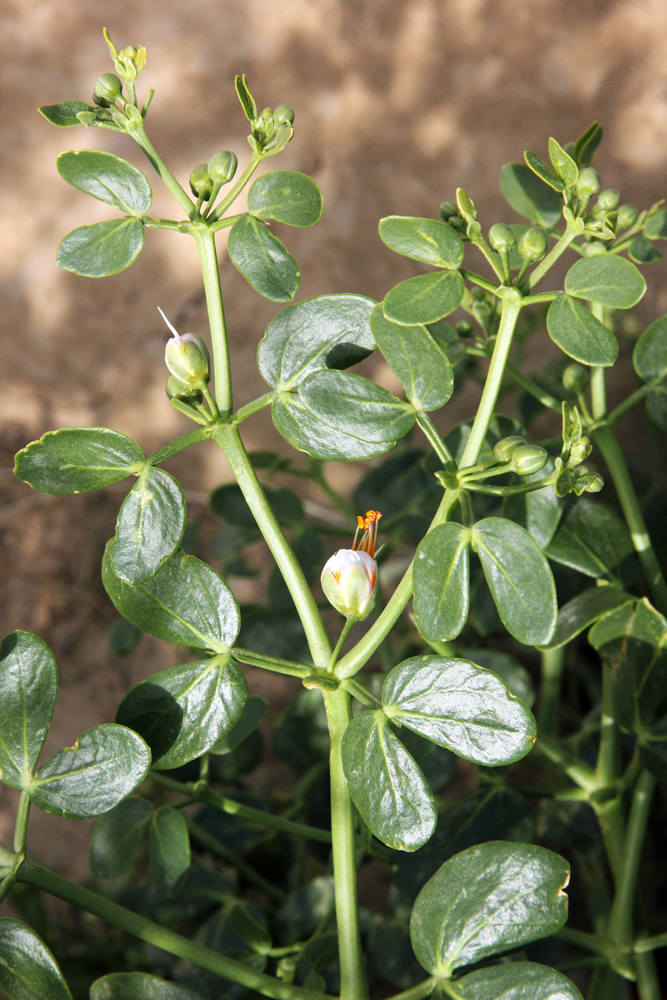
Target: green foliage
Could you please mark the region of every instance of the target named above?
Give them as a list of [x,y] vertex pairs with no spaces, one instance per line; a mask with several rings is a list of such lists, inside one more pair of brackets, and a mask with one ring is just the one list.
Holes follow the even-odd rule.
[[81,121],[77,117],[79,113],[86,113],[91,111],[90,106],[84,102],[76,100],[71,100],[52,105],[47,105],[43,106],[38,109],[44,118],[51,123],[59,127],[71,127],[81,125]]
[[133,263],[143,248],[145,239],[144,226],[140,219],[127,217],[121,219],[97,223],[80,227],[65,236],[57,249],[56,262],[63,269],[81,276],[97,278],[108,276],[121,272]]
[[454,374],[446,356],[425,326],[405,326],[386,320],[381,306],[377,305],[371,315],[371,329],[376,343],[385,359],[402,384],[406,397],[417,411],[431,411],[441,407],[450,399],[454,386]]
[[297,263],[281,242],[264,225],[251,215],[243,215],[235,222],[230,231],[228,243],[228,251],[230,260],[254,289],[267,299],[278,302],[289,302],[294,297],[300,282],[300,273]]
[[462,300],[465,287],[460,272],[452,270],[444,270],[440,272],[421,275],[402,282],[391,290],[385,297],[382,306],[385,317],[394,323],[411,326],[434,323],[448,315],[455,310]]
[[182,539],[187,516],[183,491],[175,479],[162,470],[147,465],[141,473],[137,482],[121,507],[117,521],[115,537],[110,546],[109,552],[116,575],[125,582],[133,586],[144,582],[160,570],[167,559],[174,555]]
[[96,980],[90,988],[90,1000],[206,1000],[205,995],[196,988],[164,980],[144,972],[134,972],[130,973],[113,973]]
[[100,878],[114,878],[125,873],[134,865],[148,830],[154,808],[146,799],[130,796],[97,819],[94,827],[90,845],[90,867],[93,874]]
[[252,185],[248,193],[248,210],[250,214],[262,219],[272,219],[291,226],[308,227],[319,221],[322,213],[322,195],[314,181],[306,175],[298,171],[274,171],[260,177]]
[[177,897],[182,891],[189,871],[191,859],[189,835],[187,825],[182,813],[172,808],[156,810],[152,815],[149,827],[149,844],[150,876],[151,882],[158,894],[167,899]]
[[587,309],[571,296],[564,294],[558,296],[551,304],[547,317],[547,327],[550,337],[564,353],[578,361],[593,366],[609,366],[614,364],[618,354],[618,345],[612,333]]
[[619,256],[597,255],[576,262],[567,273],[565,280],[565,292],[569,295],[613,308],[627,309],[637,304],[646,292],[646,283],[642,275],[632,263]]
[[28,784],[44,744],[55,706],[58,684],[57,669],[52,653],[43,641],[30,633],[15,632],[6,636],[0,645],[0,685],[2,689],[2,699],[0,703],[0,777],[3,783],[13,788],[23,788]]
[[519,961],[482,969],[464,976],[456,981],[456,993],[464,1000],[581,1000],[581,994],[574,984],[563,975],[550,968],[530,962]]
[[418,547],[413,572],[414,604],[415,619],[420,632],[428,640],[449,640],[457,637],[467,620],[469,604],[469,546],[471,538],[470,530],[454,522],[450,522],[436,527],[426,535]]
[[37,935],[27,926],[18,919],[4,917],[0,922],[0,986],[7,995],[8,1000],[71,1000],[71,994],[51,953]]
[[138,445],[127,436],[105,428],[68,428],[46,433],[42,438],[28,445],[16,455],[15,475],[38,491],[59,496],[91,491],[118,481],[142,470],[144,460],[142,452]]
[[433,266],[451,269],[456,269],[463,261],[464,247],[461,238],[450,226],[437,220],[398,216],[390,216],[381,220],[379,224],[379,234],[384,243],[397,253]]
[[503,196],[514,210],[534,223],[550,228],[560,220],[562,201],[557,192],[541,180],[525,163],[508,163],[503,166],[500,177],[500,185]]
[[128,215],[140,217],[148,212],[152,199],[151,187],[145,175],[131,164],[112,154],[96,150],[80,150],[60,154],[57,160],[57,169],[62,178],[74,187],[107,204],[112,205]]

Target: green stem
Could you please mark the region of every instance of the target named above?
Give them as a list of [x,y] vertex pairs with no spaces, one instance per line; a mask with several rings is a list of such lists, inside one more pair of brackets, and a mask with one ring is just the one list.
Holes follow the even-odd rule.
[[205,228],[197,228],[193,233],[198,248],[203,277],[212,343],[212,352],[215,381],[215,401],[222,416],[229,416],[232,411],[232,388],[228,344],[214,234]]
[[589,951],[595,954],[602,955],[606,954],[608,950],[608,945],[604,938],[595,934],[564,927],[556,935],[558,938],[579,948],[582,950]]
[[431,995],[437,983],[437,979],[432,977],[398,994],[392,995],[388,1000],[423,1000]]
[[131,137],[138,143],[165,185],[169,190],[185,213],[188,219],[192,219],[194,212],[194,204],[180,184],[166,166],[151,143],[143,127],[139,123],[128,130]]
[[607,964],[596,969],[591,984],[587,998],[587,1000],[624,1000],[629,997],[628,986],[614,970]]
[[532,295],[526,295],[523,301],[525,305],[532,305],[552,301],[561,293],[554,291],[552,292],[545,292]]
[[596,768],[598,787],[603,788],[608,788],[614,785],[619,775],[620,765],[620,751],[618,743],[618,733],[614,713],[613,684],[613,675],[610,667],[605,664],[603,668],[600,742]]
[[303,678],[312,673],[312,667],[302,664],[254,652],[234,645],[232,653],[234,659],[242,663],[259,668],[268,670],[285,675]]
[[562,402],[545,390],[531,378],[522,373],[520,369],[509,360],[506,365],[506,371],[523,389],[541,402],[544,406],[553,410],[560,414],[562,410]]
[[[577,229],[568,225],[565,231],[552,249],[542,261],[530,274],[527,281],[528,289],[532,290],[556,262],[579,233]],[[532,301],[535,301],[535,297],[531,296]]]
[[349,633],[357,620],[355,617],[348,617],[345,622],[338,640],[332,652],[328,666],[328,672],[332,674],[341,649]]
[[207,221],[212,223],[218,221],[227,209],[234,201],[246,184],[262,160],[262,156],[255,151],[252,155],[251,159],[248,165],[240,176],[238,180],[218,206],[208,216]]
[[424,412],[418,412],[416,420],[418,425],[423,432],[437,456],[444,464],[452,461],[453,457],[432,422],[429,416]]
[[651,801],[657,780],[647,770],[643,770],[636,784],[629,816],[623,851],[623,867],[612,909],[609,927],[609,938],[620,948],[631,944],[633,937],[633,912],[640,862],[650,811]]
[[649,953],[645,953],[636,955],[635,961],[637,973],[637,984],[640,1000],[663,1000],[663,994],[660,985],[654,956]]
[[661,384],[657,379],[639,388],[616,407],[607,415],[606,422],[608,425],[612,425],[631,408],[647,396],[654,388],[656,384]]
[[479,275],[464,268],[460,267],[458,270],[464,279],[494,294],[498,294],[498,286],[493,284],[491,281]]
[[324,669],[328,666],[331,653],[330,643],[314,598],[298,562],[281,529],[269,504],[236,427],[230,424],[219,423],[213,433],[213,437],[223,452],[256,521],[283,576],[301,619],[315,666]]
[[205,426],[209,424],[210,420],[205,416],[198,412],[192,407],[177,398],[172,398],[170,401],[170,405],[175,409],[188,417],[198,423]]
[[24,787],[20,794],[15,825],[14,840],[14,851],[18,854],[24,853],[26,849],[28,825],[31,801],[27,791]]
[[667,946],[667,931],[660,934],[646,938],[639,939],[634,943],[633,952],[638,955],[647,953]]
[[174,441],[149,455],[146,459],[146,463],[151,466],[156,466],[181,451],[195,444],[210,438],[212,431],[211,427],[203,429],[194,430],[180,437]]
[[25,859],[19,870],[18,877],[20,882],[33,886],[69,903],[154,946],[209,970],[221,978],[235,982],[275,1000],[322,1000],[322,994],[285,983],[251,969],[247,966],[191,941],[109,900],[71,882]]
[[560,698],[562,675],[564,663],[564,646],[556,649],[546,649],[541,651],[541,675],[542,679],[540,700],[537,714],[538,730],[543,737],[557,737],[558,725],[558,713]]
[[591,370],[591,381],[590,388],[591,392],[592,414],[594,421],[604,417],[606,412],[606,396],[605,369],[602,367],[593,367]]
[[341,974],[340,1000],[364,1000],[369,994],[365,975],[361,950],[357,900],[354,811],[342,763],[341,746],[343,735],[351,718],[349,694],[342,689],[323,693],[331,740],[330,757],[333,860],[336,910]]
[[554,743],[538,738],[535,743],[535,748],[554,764],[558,765],[571,780],[586,792],[594,791],[597,785],[595,772],[576,758],[562,750]]
[[271,404],[275,396],[275,392],[271,391],[246,404],[242,407],[234,414],[233,419],[234,423],[238,425],[247,418],[262,409]]

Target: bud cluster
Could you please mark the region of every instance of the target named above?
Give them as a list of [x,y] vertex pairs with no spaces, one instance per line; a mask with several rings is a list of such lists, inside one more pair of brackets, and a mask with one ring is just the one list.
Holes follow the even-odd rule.
[[245,114],[251,125],[252,130],[248,140],[253,151],[263,156],[275,155],[281,151],[291,139],[293,135],[294,112],[290,106],[285,104],[279,106],[274,109],[268,107],[259,112],[254,98],[249,88],[247,79],[244,75],[236,78],[236,85],[237,93]]

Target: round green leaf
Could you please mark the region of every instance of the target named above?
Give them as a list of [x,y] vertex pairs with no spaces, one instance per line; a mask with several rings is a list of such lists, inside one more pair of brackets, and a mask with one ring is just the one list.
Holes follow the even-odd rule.
[[49,106],[42,106],[38,108],[39,111],[46,120],[59,127],[70,127],[82,125],[77,116],[80,112],[91,112],[91,106],[82,101],[74,100],[70,100]]
[[0,645],[0,688],[2,695],[0,702],[0,780],[10,787],[21,788],[28,784],[44,743],[54,710],[58,685],[57,669],[53,655],[47,645],[38,637],[26,632],[16,631],[6,636]]
[[384,243],[391,249],[400,254],[433,266],[454,269],[461,264],[464,254],[464,246],[461,237],[446,223],[434,219],[397,216],[390,216],[379,220],[379,234]]
[[145,236],[143,223],[138,219],[128,217],[80,227],[68,234],[61,242],[56,253],[56,262],[62,269],[84,276],[98,278],[115,274],[130,266],[143,248]]
[[157,572],[168,558],[174,555],[182,539],[186,521],[185,499],[181,487],[173,477],[161,469],[146,466],[135,485],[122,504],[117,521],[115,535],[110,544],[109,551],[116,575],[125,582],[133,586],[143,582]]
[[129,621],[144,631],[170,642],[212,650],[219,653],[226,653],[237,637],[240,623],[238,606],[231,591],[225,582],[211,567],[194,557],[186,555],[180,550],[168,560],[160,571],[141,584],[130,587],[115,574],[109,543],[105,552],[102,568],[103,585],[118,611]]
[[511,694],[530,709],[535,701],[535,689],[530,674],[510,655],[491,648],[483,648],[473,647],[460,651],[462,656],[479,666],[491,671],[498,676],[507,686]]
[[57,159],[57,169],[63,179],[76,188],[116,208],[129,215],[142,216],[147,213],[152,201],[152,191],[148,180],[144,173],[130,163],[110,153],[96,150],[65,151]]
[[291,305],[282,310],[269,324],[258,348],[258,365],[261,375],[271,387],[286,390],[296,388],[309,374],[322,369],[345,369],[361,361],[373,351],[375,343],[369,324],[370,315],[375,305],[373,300],[357,295],[342,294],[322,296]]
[[647,239],[667,239],[667,210],[661,209],[651,215],[644,226],[643,233]]
[[466,660],[427,655],[410,658],[397,666],[386,677],[381,694],[384,712],[392,719],[460,756],[480,764],[492,766],[511,763],[525,756],[531,750],[536,734],[535,720],[524,704],[511,695],[505,683],[494,673]]
[[452,395],[454,383],[453,371],[449,361],[425,326],[407,326],[394,323],[385,318],[381,305],[377,305],[371,315],[371,327],[376,343],[385,359],[402,384],[407,398],[416,410],[428,411],[437,409],[445,404]]
[[54,815],[69,818],[81,818],[99,815],[107,811],[132,792],[145,777],[150,766],[151,758],[147,744],[134,732],[117,724],[104,724],[89,730],[81,735],[74,746],[57,752],[39,771],[28,787],[31,800],[39,808]]
[[153,767],[157,769],[173,769],[199,757],[225,736],[231,732],[241,715],[247,695],[247,683],[242,669],[227,655],[218,655],[208,660],[185,664],[159,672],[133,688],[122,700],[117,710],[116,721],[140,734],[151,749]]
[[59,496],[87,492],[111,484],[140,471],[144,463],[143,453],[134,441],[121,433],[104,428],[67,428],[52,432],[48,432],[40,439],[29,444],[16,455],[14,472],[18,479],[27,483],[37,491]]
[[251,215],[266,219],[273,219],[291,226],[308,227],[319,221],[322,213],[322,194],[316,183],[308,176],[298,171],[275,171],[260,176],[252,185],[248,193],[248,210]]
[[531,962],[519,961],[480,969],[456,980],[456,993],[463,1000],[582,1000],[581,993],[571,981],[562,974],[546,966]]
[[133,972],[129,973],[113,973],[96,980],[90,987],[90,1000],[207,1000],[206,995],[196,988],[164,980],[145,972]]
[[554,631],[558,609],[554,580],[546,558],[532,536],[518,525],[504,518],[491,517],[478,522],[472,530],[472,545],[479,555],[484,573],[500,617],[509,632],[519,641],[528,645],[542,645],[549,641]]
[[609,366],[614,363],[618,354],[618,345],[614,336],[605,325],[575,299],[565,293],[557,296],[551,304],[547,314],[547,329],[552,340],[570,357],[585,364],[593,366]]
[[99,878],[114,878],[128,871],[134,863],[146,835],[154,807],[146,799],[130,796],[96,820],[90,843],[89,863],[92,873]]
[[179,895],[183,888],[190,868],[191,858],[189,832],[185,818],[179,810],[169,808],[155,811],[152,816],[149,833],[149,850],[150,880],[157,893],[164,898],[173,898]]
[[454,638],[459,634],[467,619],[469,603],[469,555],[470,531],[458,523],[450,522],[438,526],[426,534],[418,546],[413,567],[414,612],[417,626],[425,639],[432,641],[446,641]]
[[646,282],[639,270],[629,261],[619,256],[602,254],[578,260],[569,270],[565,279],[565,291],[570,295],[610,307],[626,309],[636,305],[646,292]]
[[519,214],[546,228],[550,228],[557,224],[561,216],[563,202],[561,196],[544,182],[524,163],[508,163],[501,168],[500,185],[502,193],[509,205]]
[[247,698],[241,715],[230,731],[211,748],[209,752],[220,755],[225,755],[232,752],[257,729],[265,714],[268,706],[268,701],[260,695],[252,695]]
[[663,316],[652,323],[642,334],[636,344],[633,353],[633,364],[636,372],[643,381],[647,382],[667,376],[667,316]]
[[448,315],[456,309],[462,300],[465,289],[463,278],[459,272],[446,270],[413,277],[394,287],[386,296],[382,304],[384,314],[387,319],[396,323],[410,326],[434,323]]
[[70,992],[60,971],[51,953],[33,930],[19,920],[12,918],[2,918],[0,922],[0,987],[6,994],[8,1000],[72,1000]]
[[429,839],[435,828],[437,816],[432,793],[419,767],[390,729],[388,721],[382,712],[365,711],[355,718],[346,728],[341,749],[343,766],[352,799],[367,826],[375,836],[389,847],[405,851],[415,851]]
[[266,227],[251,215],[244,215],[235,222],[230,231],[228,242],[228,252],[231,261],[253,288],[264,297],[276,302],[290,302],[297,290],[300,282],[300,273],[297,263],[278,239],[270,233]]
[[543,848],[531,845],[491,841],[468,849],[447,861],[421,890],[413,908],[410,927],[412,944],[418,960],[429,973],[448,978],[454,969],[556,933],[567,920],[567,897],[563,891],[569,880],[569,867],[564,859]]

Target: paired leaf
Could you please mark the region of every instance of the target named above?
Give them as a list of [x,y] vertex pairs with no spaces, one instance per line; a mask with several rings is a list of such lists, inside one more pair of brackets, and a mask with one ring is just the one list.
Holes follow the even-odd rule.
[[469,849],[448,860],[422,889],[413,908],[410,927],[412,944],[418,960],[429,973],[448,978],[454,969],[556,933],[565,923],[567,916],[567,898],[563,891],[569,880],[569,868],[565,859],[538,846],[491,841]]
[[186,664],[159,672],[133,688],[121,701],[116,716],[116,721],[140,734],[151,749],[154,769],[173,769],[199,757],[232,731],[241,716],[247,695],[247,683],[242,669],[227,655],[218,655],[209,660]]
[[82,818],[99,815],[107,811],[132,792],[145,777],[150,766],[150,752],[143,739],[127,728],[113,724],[104,724],[89,730],[79,737],[74,747],[60,750],[41,768],[27,787],[32,802],[39,808],[54,815],[69,818]]
[[455,522],[447,522],[428,532],[418,546],[413,567],[414,612],[417,625],[424,638],[431,641],[451,640],[461,632],[467,618],[469,603],[469,556],[470,530]]
[[633,365],[639,377],[646,382],[667,377],[667,316],[663,316],[652,323],[642,334],[636,344],[633,353]]
[[550,167],[536,154],[527,150],[524,154],[524,158],[527,165],[540,179],[555,191],[560,193],[568,186],[558,173]]
[[244,215],[235,222],[230,231],[228,243],[228,252],[231,261],[253,288],[264,297],[276,302],[290,302],[297,290],[301,279],[297,263],[281,242],[261,223],[251,215]]
[[268,326],[258,349],[258,366],[261,375],[271,387],[283,390],[295,389],[308,375],[323,369],[345,369],[361,361],[373,351],[375,343],[370,326],[370,315],[375,305],[374,301],[363,296],[343,294],[323,296],[296,303],[282,310]]
[[90,1000],[207,1000],[205,994],[193,987],[165,980],[144,972],[133,972],[129,973],[112,973],[98,979],[90,986]]
[[169,557],[173,556],[181,541],[185,527],[187,514],[183,492],[178,482],[165,471],[146,465],[135,485],[121,507],[117,521],[115,535],[110,544],[109,553],[112,560],[115,574],[123,581],[133,586],[143,582],[155,574]]
[[401,383],[407,398],[417,411],[428,411],[438,409],[446,403],[452,395],[454,384],[453,370],[447,358],[424,325],[410,326],[396,324],[385,318],[381,305],[377,305],[371,315],[371,329],[377,345],[388,364]]
[[153,807],[146,799],[130,796],[97,819],[91,836],[89,861],[92,873],[98,878],[114,878],[128,871],[135,862],[146,835],[153,811]]
[[179,895],[183,888],[190,868],[191,858],[189,834],[185,819],[181,812],[173,808],[168,808],[154,811],[150,825],[149,838],[149,861],[151,882],[158,894],[164,898],[173,898]]
[[472,531],[472,545],[480,558],[485,577],[501,619],[508,630],[519,641],[528,645],[541,645],[548,642],[554,631],[558,610],[554,580],[546,559],[532,536],[520,526],[504,518],[490,517],[476,523]]
[[667,210],[661,209],[650,215],[644,227],[643,232],[645,237],[651,240],[660,239],[667,239]]
[[57,669],[53,655],[47,645],[38,637],[26,632],[16,631],[6,636],[0,645],[0,687],[2,694],[0,705],[0,780],[12,788],[22,788],[30,782],[33,770],[43,747],[54,710],[58,685]]
[[562,974],[544,965],[525,961],[515,961],[504,964],[480,969],[456,980],[456,993],[463,1000],[582,1000],[581,993],[573,983]]
[[553,168],[567,187],[571,187],[576,182],[579,171],[576,163],[572,158],[559,144],[555,139],[550,138],[548,144],[549,154]]
[[18,479],[29,484],[36,491],[60,496],[91,491],[118,481],[141,470],[144,463],[143,453],[134,441],[121,433],[104,428],[67,428],[52,432],[48,432],[40,439],[29,444],[16,455],[14,472]]
[[624,523],[615,513],[602,505],[586,498],[579,498],[563,518],[557,531],[545,551],[549,558],[591,577],[606,579],[613,583],[617,581],[623,560],[633,552],[632,540]]
[[564,286],[565,292],[572,296],[615,308],[627,309],[637,304],[646,292],[646,282],[639,270],[629,261],[619,256],[602,254],[578,260],[567,273]]
[[70,992],[60,970],[51,953],[32,929],[18,919],[4,917],[0,922],[0,986],[9,1000],[72,1000]]
[[399,324],[411,326],[434,323],[448,315],[456,309],[462,300],[465,289],[463,278],[458,271],[445,270],[443,271],[416,276],[405,281],[396,286],[386,295],[382,305],[384,315],[389,320]]
[[54,105],[38,107],[38,110],[47,121],[59,127],[70,127],[82,125],[77,116],[80,112],[92,112],[91,106],[82,101],[74,100],[69,100]]
[[373,834],[390,848],[414,852],[427,841],[435,829],[437,816],[432,793],[421,771],[413,759],[390,729],[388,720],[382,712],[365,711],[355,718],[346,729],[341,747],[343,765],[351,796],[364,821]]
[[563,202],[559,194],[546,184],[524,163],[508,163],[501,168],[500,185],[502,193],[509,205],[519,214],[548,229],[557,224],[561,216]]
[[654,246],[651,241],[644,236],[640,236],[633,238],[628,249],[628,256],[636,263],[643,265],[662,259],[663,255]]
[[379,220],[379,234],[384,243],[397,253],[436,267],[455,269],[461,264],[464,254],[464,244],[458,233],[445,223],[434,219],[397,216],[390,216]]
[[512,763],[526,755],[532,747],[536,734],[535,719],[525,705],[510,694],[505,683],[494,673],[466,660],[427,655],[410,658],[393,669],[385,679],[382,691],[383,709],[390,719],[451,750],[458,755],[480,764],[493,766]]
[[97,150],[80,150],[65,152],[59,155],[56,162],[58,171],[65,181],[76,188],[107,204],[114,206],[126,214],[140,217],[147,213],[152,201],[152,191],[148,180],[143,172],[128,162],[110,153]]
[[574,298],[566,294],[561,294],[556,297],[550,306],[547,315],[547,327],[550,337],[564,353],[578,361],[591,366],[609,366],[614,363],[618,354],[618,344],[610,330]]
[[321,192],[316,183],[307,175],[298,171],[275,171],[263,175],[256,179],[248,191],[248,210],[251,215],[264,219],[272,219],[295,227],[307,227],[316,223],[321,218],[323,201]]
[[130,266],[143,248],[145,237],[144,226],[140,218],[126,217],[120,219],[96,223],[77,228],[64,237],[58,247],[56,254],[56,262],[63,269],[82,276],[97,278],[116,274]]
[[102,580],[108,594],[118,611],[131,623],[146,632],[174,643],[226,653],[233,644],[238,634],[240,623],[238,606],[231,591],[223,579],[209,566],[193,556],[187,556],[180,550],[166,562],[161,570],[141,584],[130,586],[116,575],[109,543],[105,552],[102,567]]

